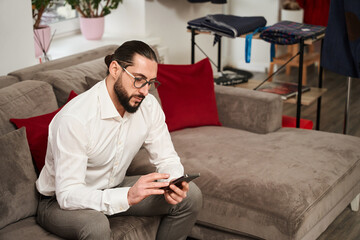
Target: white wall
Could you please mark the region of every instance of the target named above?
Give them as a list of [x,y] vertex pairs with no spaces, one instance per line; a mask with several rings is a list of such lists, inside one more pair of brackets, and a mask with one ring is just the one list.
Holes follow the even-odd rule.
[[[249,64],[245,62],[245,38],[238,38],[236,39],[232,39],[229,41],[228,52],[228,64],[238,68],[244,69],[252,71],[265,71],[265,68],[268,68],[270,63],[270,44],[262,40],[253,40],[252,43],[251,56],[251,60]],[[275,24],[279,19],[279,5],[280,0],[228,0],[229,8],[229,14],[240,16],[263,16],[267,21],[267,26]]]
[[[191,60],[191,33],[187,31],[187,22],[191,20],[211,14],[222,13],[224,5],[220,4],[202,3],[190,3],[186,0],[146,0],[146,27],[147,35],[160,37],[162,45],[168,47],[169,63],[174,64],[190,64]],[[217,47],[212,45],[213,41],[213,36],[209,35],[197,35],[196,40],[197,44],[208,54],[210,58],[217,62]],[[195,54],[195,60],[196,62],[206,57],[197,49],[196,49]]]
[[[105,35],[109,35],[123,38],[159,38],[161,45],[167,48],[168,59],[167,63],[176,64],[189,64],[191,55],[191,35],[186,29],[188,21],[209,14],[223,13],[239,16],[263,16],[267,21],[267,25],[272,25],[279,20],[279,7],[281,0],[228,0],[228,4],[196,3],[190,3],[186,0],[124,0],[122,4],[106,18]],[[270,61],[270,44],[261,40],[253,40],[252,44],[251,59],[251,63],[245,63],[245,42],[244,38],[239,38],[233,39],[222,37],[222,66],[229,65],[239,68],[254,71],[264,71],[269,67]],[[196,42],[217,65],[217,45],[213,47],[213,36],[201,34],[196,36]],[[195,60],[198,61],[206,57],[195,47]]]
[[36,63],[33,36],[31,5],[31,0],[0,0],[0,29],[1,33],[0,42],[0,52],[1,58],[0,71],[0,75],[5,75],[10,72],[17,69],[35,64]]
[[[166,63],[175,64],[190,64],[191,60],[191,34],[187,30],[187,21],[209,14],[222,13],[225,5],[206,3],[198,3],[196,4],[190,3],[186,0],[124,0],[120,6],[105,18],[105,38],[110,37],[115,37],[123,40],[138,39],[159,39],[158,45],[166,52]],[[217,56],[217,47],[212,45],[213,40],[213,36],[209,35],[200,35],[196,37],[196,41],[212,59],[216,62]],[[196,62],[206,57],[198,50],[196,50]]]
[[116,36],[123,39],[128,38],[132,38],[141,37],[145,36],[146,32],[145,27],[146,29],[145,20],[145,0],[124,0],[122,4],[120,4],[116,10],[112,10],[110,14],[105,17],[105,34],[108,34],[110,36]]
[[[159,44],[167,49],[167,63],[176,64],[189,64],[191,55],[191,34],[186,29],[188,21],[209,14],[224,13],[242,16],[263,16],[268,20],[268,24],[274,24],[278,19],[279,0],[228,0],[228,4],[190,3],[186,0],[124,0],[122,4],[105,18],[105,26],[104,43],[110,39],[112,43],[119,39],[119,44],[125,40],[134,39],[159,39]],[[4,75],[11,71],[38,63],[34,57],[34,50],[31,9],[31,0],[0,0],[0,29],[4,37],[0,38],[1,61],[0,68],[0,75]],[[258,70],[263,71],[269,64],[269,45],[261,40],[253,41],[251,64],[244,63],[244,39],[223,38],[222,46],[223,52],[222,60],[223,66],[228,63],[233,66],[250,70]],[[196,37],[196,41],[216,64],[217,62],[217,46],[213,46],[213,36],[202,34]],[[195,47],[196,62],[206,57]],[[89,42],[88,46],[94,46],[102,44]],[[55,51],[51,48],[57,45],[54,41],[49,51]]]

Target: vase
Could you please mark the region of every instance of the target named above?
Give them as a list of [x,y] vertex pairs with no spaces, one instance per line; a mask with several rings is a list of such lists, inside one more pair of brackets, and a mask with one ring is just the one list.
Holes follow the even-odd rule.
[[281,20],[284,21],[286,21],[285,20],[294,22],[303,23],[304,11],[303,9],[295,10],[293,10],[281,9]]
[[80,17],[80,26],[81,32],[86,39],[89,40],[99,40],[102,38],[104,31],[104,17],[92,18],[88,18]]
[[45,25],[40,25],[38,29],[34,29],[34,38],[35,52],[35,56],[38,57],[45,55],[46,55],[50,45],[51,34],[51,30],[49,26]]

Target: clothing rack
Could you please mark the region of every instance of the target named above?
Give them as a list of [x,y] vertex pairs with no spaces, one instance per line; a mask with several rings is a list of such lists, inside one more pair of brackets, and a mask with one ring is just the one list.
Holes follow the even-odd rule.
[[[317,41],[321,40],[321,49],[323,44],[323,39],[326,34],[322,34],[313,39],[300,39],[299,46],[299,58],[298,81],[298,88],[296,105],[297,109],[296,114],[296,128],[300,128],[301,110],[302,89],[303,69],[304,53],[304,49],[306,45],[310,45]],[[202,31],[192,28],[188,28],[191,33],[191,64],[195,64],[195,47],[196,43],[195,40],[196,35],[201,34],[209,34],[212,32],[206,31]],[[316,130],[320,129],[321,102],[321,95],[317,99],[317,103],[316,126]],[[218,56],[217,71],[221,73],[221,35],[217,42],[218,46]],[[320,65],[318,79],[318,88],[322,88],[323,76],[323,69],[320,62]],[[253,39],[261,39],[259,35],[254,35]],[[244,37],[247,35],[242,35],[239,37]]]

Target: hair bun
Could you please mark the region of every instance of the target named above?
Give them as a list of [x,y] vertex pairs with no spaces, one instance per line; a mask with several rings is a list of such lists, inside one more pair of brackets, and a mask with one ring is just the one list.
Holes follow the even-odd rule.
[[107,55],[104,60],[106,65],[107,65],[108,69],[110,65],[110,64],[113,60],[114,54],[110,54],[112,55]]

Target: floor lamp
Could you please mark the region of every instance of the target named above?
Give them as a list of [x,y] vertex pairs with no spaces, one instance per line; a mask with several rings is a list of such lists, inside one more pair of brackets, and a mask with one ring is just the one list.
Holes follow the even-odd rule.
[[350,101],[351,87],[351,83],[352,79],[351,77],[347,77],[347,93],[345,105],[345,114],[344,119],[343,134],[347,134],[348,132],[348,126],[350,111]]

